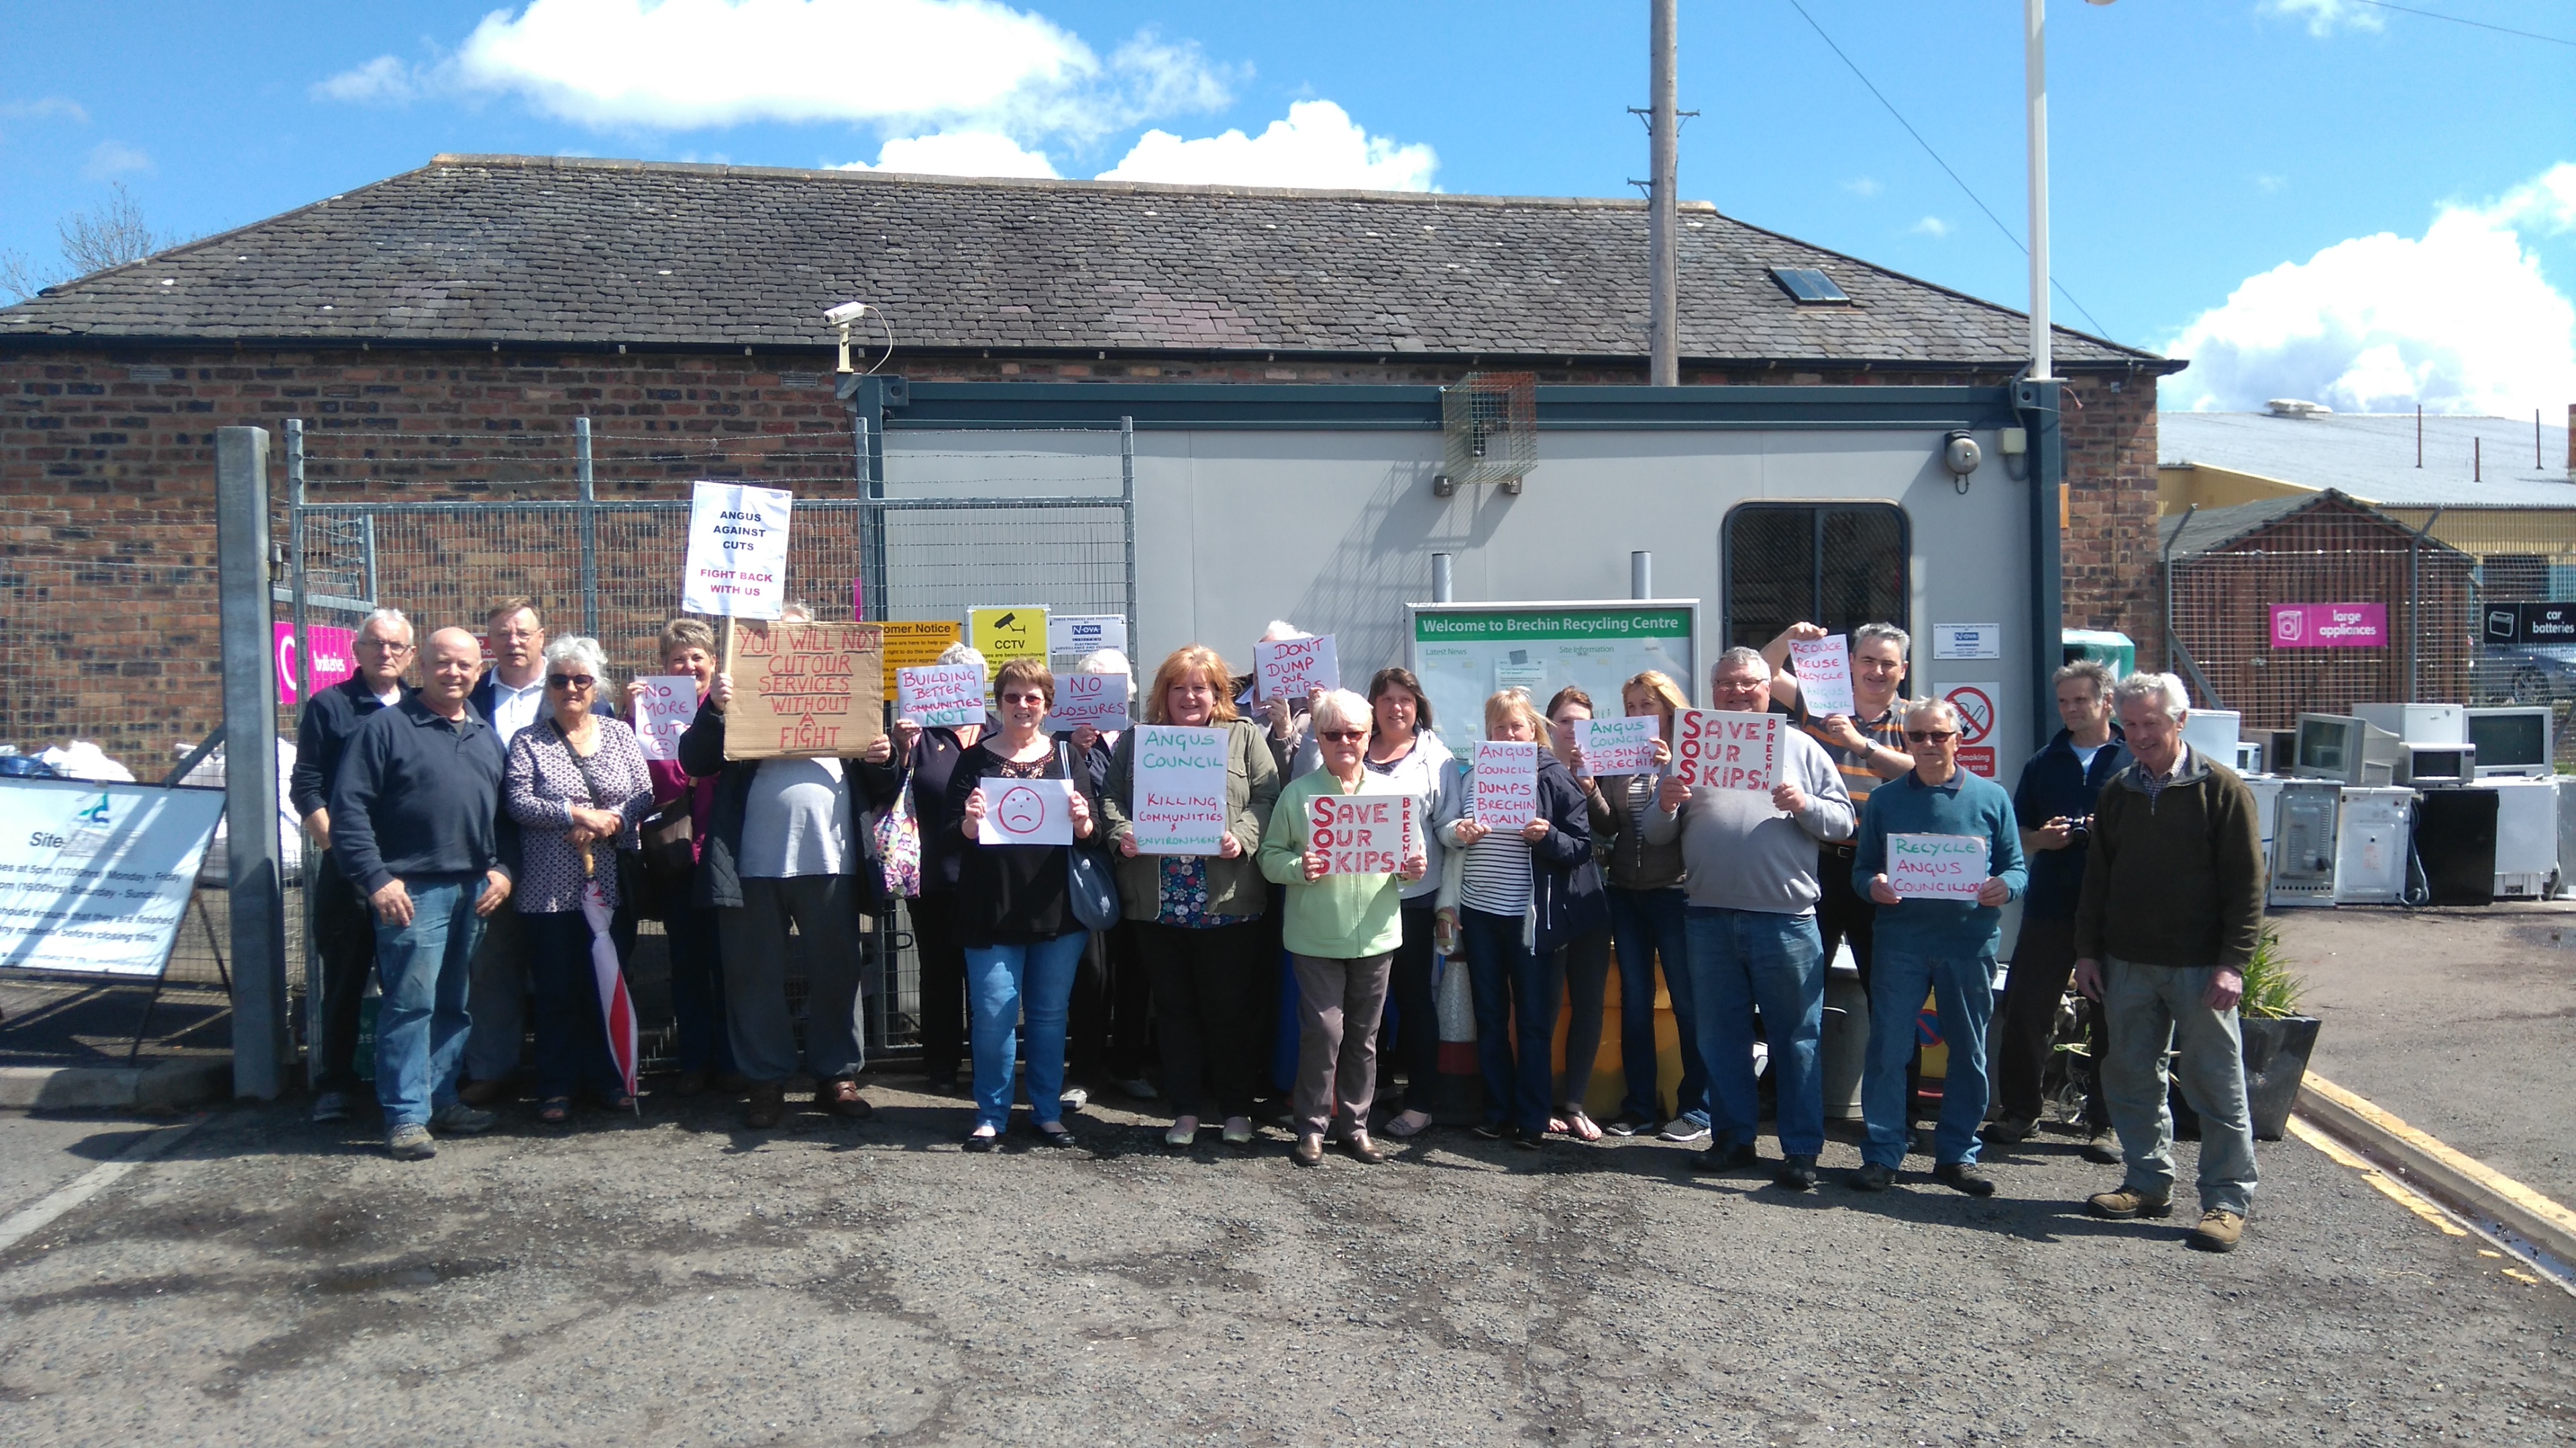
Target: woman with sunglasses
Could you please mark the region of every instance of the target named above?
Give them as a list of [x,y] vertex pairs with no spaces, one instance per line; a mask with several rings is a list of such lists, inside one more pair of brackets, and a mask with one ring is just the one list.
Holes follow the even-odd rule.
[[586,889],[596,889],[613,913],[611,936],[623,969],[636,935],[632,902],[620,899],[616,851],[641,848],[636,826],[652,808],[653,788],[637,738],[626,722],[594,712],[606,684],[604,657],[595,639],[564,635],[545,647],[545,707],[538,721],[511,740],[505,777],[504,807],[522,831],[521,863],[512,899],[521,917],[535,1002],[534,1025],[540,1122],[568,1122],[577,1089],[611,1110],[630,1110],[635,1103],[608,1048],[592,960],[592,928],[581,907]]
[[1067,1016],[1075,977],[1089,934],[1074,912],[1070,886],[1070,846],[986,840],[1008,802],[1011,781],[1070,780],[1068,807],[1074,839],[1089,840],[1096,833],[1087,771],[1073,765],[1042,727],[1056,693],[1052,672],[1034,659],[1015,659],[1003,665],[993,680],[1001,728],[961,756],[950,779],[948,812],[963,842],[955,909],[967,967],[975,1122],[966,1144],[970,1151],[992,1150],[1011,1117],[1019,1022],[1025,1010],[1028,1031],[1027,1088],[1039,1141],[1053,1147],[1073,1146],[1076,1138],[1062,1120]]

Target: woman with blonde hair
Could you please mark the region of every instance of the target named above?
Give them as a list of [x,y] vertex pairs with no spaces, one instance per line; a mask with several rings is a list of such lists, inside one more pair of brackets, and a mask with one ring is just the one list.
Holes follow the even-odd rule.
[[[1605,1125],[1610,1132],[1624,1136],[1663,1129],[1668,1139],[1687,1142],[1708,1131],[1707,1074],[1698,1044],[1696,1011],[1685,951],[1683,858],[1678,836],[1661,846],[1645,840],[1644,824],[1653,807],[1662,768],[1668,766],[1675,716],[1691,706],[1671,677],[1649,669],[1630,678],[1621,689],[1625,716],[1658,718],[1657,772],[1601,779],[1592,814],[1595,831],[1605,842],[1608,911],[1621,987],[1620,1035],[1626,1090],[1619,1114]],[[1681,1070],[1673,1112],[1668,1117],[1661,1108],[1654,1012],[1658,961],[1678,1027]]]
[[1124,910],[1150,977],[1161,1043],[1165,1088],[1176,1113],[1165,1142],[1182,1147],[1194,1142],[1209,1085],[1224,1116],[1223,1137],[1229,1144],[1246,1145],[1255,1138],[1251,1115],[1256,1062],[1263,1058],[1252,1032],[1260,1011],[1253,995],[1268,889],[1256,856],[1280,791],[1279,768],[1262,731],[1235,711],[1230,670],[1214,650],[1192,643],[1163,660],[1143,701],[1143,722],[1222,731],[1226,774],[1225,827],[1217,853],[1205,855],[1156,854],[1141,849],[1133,824],[1138,729],[1122,733],[1112,754],[1102,800],[1107,839],[1114,854]]

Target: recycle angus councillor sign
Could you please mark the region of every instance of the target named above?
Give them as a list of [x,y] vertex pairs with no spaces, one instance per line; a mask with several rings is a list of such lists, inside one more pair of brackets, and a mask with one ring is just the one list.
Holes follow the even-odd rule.
[[725,757],[730,760],[787,757],[849,757],[858,755],[883,732],[883,631],[874,624],[736,621],[731,623],[730,654],[734,694],[726,716]]

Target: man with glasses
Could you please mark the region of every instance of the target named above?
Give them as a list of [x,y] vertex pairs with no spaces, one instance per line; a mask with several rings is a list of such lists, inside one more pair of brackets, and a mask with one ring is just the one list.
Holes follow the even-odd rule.
[[489,1129],[493,1116],[458,1099],[456,1086],[469,1024],[467,1005],[468,964],[485,926],[511,894],[515,853],[498,813],[505,759],[491,729],[466,701],[480,663],[480,643],[463,629],[448,628],[431,635],[423,687],[415,696],[373,713],[349,742],[328,805],[339,868],[366,896],[375,921],[376,961],[384,993],[378,1016],[376,1090],[387,1123],[387,1151],[399,1161],[435,1155],[431,1131],[462,1135]]
[[312,944],[321,961],[311,1083],[316,1092],[312,1121],[341,1121],[349,1115],[348,1097],[359,1089],[354,1055],[364,989],[375,959],[375,933],[371,911],[340,867],[333,851],[329,802],[349,741],[370,716],[417,693],[401,681],[414,653],[414,627],[398,609],[384,608],[371,613],[356,632],[355,675],[316,692],[305,704],[298,722],[296,762],[289,779],[290,800],[318,851],[310,885]]
[[[1775,1079],[1777,1127],[1783,1158],[1773,1180],[1792,1191],[1813,1189],[1824,1128],[1819,1052],[1826,959],[1817,922],[1819,845],[1850,837],[1853,809],[1832,762],[1814,739],[1783,728],[1779,784],[1768,793],[1686,786],[1668,776],[1642,829],[1650,845],[1680,839],[1686,868],[1685,943],[1701,1052],[1708,1074],[1711,1144],[1694,1156],[1694,1169],[1723,1173],[1756,1165],[1759,1100],[1752,1059],[1754,1013],[1759,1007]],[[1774,673],[1760,652],[1739,646],[1722,654],[1711,675],[1711,707],[1723,712],[1766,713]]]
[[[1992,1195],[1995,1183],[1978,1168],[1979,1128],[1987,1105],[1986,1028],[1992,1009],[2001,906],[2022,894],[2027,878],[2010,798],[2000,785],[1958,767],[1958,714],[1946,700],[1919,700],[1902,711],[1913,771],[1876,791],[1859,824],[1851,879],[1877,907],[1870,1043],[1863,1084],[1864,1163],[1848,1181],[1855,1190],[1878,1191],[1892,1186],[1911,1137],[1907,1069],[1914,1052],[1917,1016],[1928,991],[1934,998],[1949,1060],[1936,1134],[1934,1179],[1971,1196]],[[1890,839],[1907,845],[1902,882],[1891,880]],[[1946,879],[1975,880],[1973,899],[1935,889]]]

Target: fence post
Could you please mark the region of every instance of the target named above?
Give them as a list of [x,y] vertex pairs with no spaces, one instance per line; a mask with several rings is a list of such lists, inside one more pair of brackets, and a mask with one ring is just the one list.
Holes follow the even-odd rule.
[[2410,541],[2410,580],[2407,612],[2408,624],[2407,702],[2421,702],[2420,673],[2420,615],[2422,595],[2420,567],[2421,546],[2445,508],[2437,505]]
[[595,490],[591,419],[585,416],[575,419],[576,460],[579,500],[581,504],[579,533],[581,553],[580,576],[583,601],[584,634],[596,640],[599,632],[599,612]]
[[290,485],[289,529],[292,632],[295,656],[294,690],[299,706],[310,697],[312,673],[309,660],[306,609],[307,581],[304,520],[305,486],[304,423],[299,417],[285,420],[288,477]]
[[227,794],[230,920],[232,952],[234,1088],[237,1095],[270,1100],[280,1093],[289,1040],[286,1027],[283,900],[277,820],[276,679],[273,646],[267,474],[269,434],[258,427],[226,427],[217,429],[217,528]]
[[2058,727],[2051,676],[2063,661],[2062,540],[2058,497],[2064,473],[2063,437],[2060,430],[2063,381],[2046,378],[2025,378],[2014,384],[2012,402],[2029,434],[2029,608],[2034,634],[2030,664],[2037,739],[2049,739]]
[[1121,416],[1121,465],[1123,549],[1125,580],[1125,609],[1129,640],[1129,655],[1133,658],[1140,643],[1136,559],[1136,548],[1134,423],[1132,416]]

